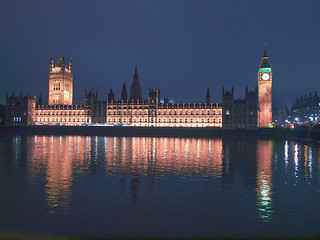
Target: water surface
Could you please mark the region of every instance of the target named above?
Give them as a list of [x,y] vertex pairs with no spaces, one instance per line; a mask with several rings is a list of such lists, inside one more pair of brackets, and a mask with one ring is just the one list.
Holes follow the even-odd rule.
[[19,135],[0,137],[0,230],[87,237],[241,237],[274,236],[290,237],[319,236],[320,212],[319,160],[320,148],[318,144],[309,142],[279,141],[238,138],[207,139],[187,138],[169,138],[66,136],[32,136]]

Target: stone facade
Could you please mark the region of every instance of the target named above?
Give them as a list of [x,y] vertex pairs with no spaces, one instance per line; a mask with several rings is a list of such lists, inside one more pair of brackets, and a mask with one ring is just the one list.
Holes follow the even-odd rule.
[[288,119],[289,123],[302,124],[309,123],[314,122],[312,123],[316,123],[320,122],[320,99],[316,91],[315,94],[312,96],[311,92],[308,97],[306,94],[304,97],[297,98],[294,104],[291,108],[288,115]]
[[265,47],[258,74],[258,88],[249,92],[247,87],[244,99],[234,99],[234,90],[228,91],[222,90],[222,104],[211,102],[210,92],[208,88],[204,103],[172,103],[166,100],[160,102],[160,89],[149,89],[147,101],[142,98],[137,68],[136,65],[130,91],[130,96],[128,96],[125,83],[123,85],[120,99],[116,100],[111,88],[106,100],[98,101],[98,91],[85,91],[84,105],[73,105],[73,69],[72,60],[67,68],[63,55],[55,66],[51,57],[49,68],[49,89],[48,104],[42,104],[42,96],[36,104],[36,97],[24,96],[7,96],[6,111],[6,125],[69,125],[76,126],[92,124],[99,124],[111,126],[156,127],[216,127],[228,129],[240,128],[245,129],[253,129],[259,127],[266,127],[272,120],[272,109],[271,105],[272,95],[272,70]]
[[130,90],[130,99],[126,100],[126,95],[125,84],[123,87],[121,96],[121,100],[114,100],[114,96],[111,89],[108,96],[106,115],[106,125],[115,125],[141,127],[222,127],[222,109],[221,104],[215,104],[210,101],[209,88],[207,91],[206,103],[170,103],[168,102],[160,103],[160,89],[148,89],[148,100],[142,100],[141,95],[141,88],[138,79],[137,67],[136,65],[132,84]]
[[33,124],[35,117],[36,97],[34,96],[32,97],[27,94],[25,97],[22,93],[18,96],[16,96],[13,94],[10,96],[6,95],[6,106],[5,110],[6,112],[5,121],[5,125],[8,126],[25,126]]
[[91,124],[91,110],[88,106],[82,105],[36,105],[33,124],[42,125],[60,125],[79,126],[84,125]]
[[72,61],[70,58],[69,69],[65,64],[65,60],[63,55],[59,60],[57,66],[54,65],[52,57],[51,56],[49,67],[49,94],[48,105],[73,105],[73,68]]
[[159,89],[154,90],[149,89],[148,94],[148,100],[138,101],[112,101],[107,103],[107,125],[118,125],[142,127],[222,127],[222,109],[221,104],[205,103],[162,103],[159,102]]
[[224,129],[253,129],[257,128],[257,103],[258,99],[257,88],[253,91],[248,91],[248,88],[246,88],[245,95],[245,99],[234,99],[234,91],[233,86],[231,91],[225,91],[223,87],[222,94],[222,102],[223,116],[222,125]]
[[268,124],[272,122],[272,90],[273,74],[271,66],[269,62],[269,58],[267,54],[266,48],[265,46],[264,51],[264,52],[258,73],[258,127],[268,127]]

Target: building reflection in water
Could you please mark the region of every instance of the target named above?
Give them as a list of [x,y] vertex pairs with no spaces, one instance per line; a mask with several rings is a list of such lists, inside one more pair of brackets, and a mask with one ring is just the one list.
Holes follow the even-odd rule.
[[187,178],[196,175],[217,177],[221,176],[222,166],[222,139],[199,139],[177,138],[146,138],[142,137],[122,138],[106,138],[106,175],[120,174],[120,186],[122,190],[126,190],[126,184],[128,184],[131,191],[131,197],[134,202],[137,200],[141,178],[147,176],[150,181],[157,181],[161,178],[167,175],[174,175],[183,178]]
[[82,172],[86,169],[91,157],[91,137],[75,136],[35,136],[33,137],[29,136],[27,142],[28,140],[29,149],[33,149],[29,154],[29,170],[35,174],[45,174],[46,178],[45,191],[46,192],[49,209],[54,212],[56,207],[68,208],[71,198],[71,189],[73,177],[73,171]]
[[257,196],[257,201],[259,216],[261,218],[266,222],[271,222],[272,220],[273,207],[272,196],[273,192],[272,191],[272,169],[273,147],[273,142],[265,140],[258,140],[257,143],[257,190],[256,188]]
[[157,179],[165,175],[172,174],[185,177],[194,174],[217,176],[221,176],[222,164],[222,139],[199,139],[177,138],[153,138],[133,137],[131,138],[106,138],[106,174],[113,174],[115,170],[119,170],[125,174],[130,174],[131,176],[144,175],[152,176]]
[[[264,222],[272,222],[273,206],[273,195],[275,194],[273,191],[273,176],[278,170],[282,171],[280,167],[277,170],[273,165],[275,162],[275,152],[274,148],[275,141],[259,140],[257,142],[257,186],[256,190],[257,198],[257,204],[259,213],[259,217],[263,219]],[[314,178],[314,162],[317,157],[315,154],[313,145],[307,145],[301,144],[291,141],[285,141],[283,150],[283,172],[279,172],[280,176],[284,176],[284,184],[288,185],[287,189],[299,187],[299,181],[305,181],[310,185],[317,181]],[[276,156],[280,156],[278,152]],[[318,151],[320,149],[318,145]],[[316,173],[318,173],[318,167]]]
[[[170,175],[180,179],[201,179],[206,181],[210,178],[215,179],[220,178],[222,184],[233,184],[233,177],[235,173],[242,173],[246,184],[254,184],[256,194],[258,213],[260,218],[267,222],[272,221],[273,209],[273,177],[277,171],[283,171],[286,184],[293,180],[293,186],[302,178],[310,182],[314,175],[318,173],[317,159],[314,155],[319,153],[320,149],[314,150],[314,146],[300,145],[292,141],[286,141],[275,151],[276,146],[274,141],[250,139],[243,140],[217,139],[132,137],[102,137],[80,136],[27,136],[27,160],[28,168],[31,178],[45,179],[45,191],[49,208],[53,213],[58,209],[68,209],[72,196],[72,186],[75,176],[82,174],[103,174],[107,177],[115,177],[119,179],[120,189],[123,193],[129,191],[133,202],[137,201],[139,194],[139,187],[142,182],[151,183],[147,186],[152,188],[152,183],[165,179]],[[12,142],[12,150],[14,166],[21,153],[21,137],[13,137]],[[277,166],[275,166],[275,156],[277,156]]]
[[28,153],[28,168],[33,179],[40,175],[45,175],[45,191],[49,208],[54,212],[58,206],[65,210],[69,205],[73,194],[71,188],[75,174],[86,174],[94,170],[93,165],[97,164],[97,159],[103,158],[105,162],[106,176],[116,176],[120,178],[120,188],[124,190],[128,184],[131,192],[132,200],[136,201],[138,197],[139,185],[141,177],[147,176],[151,181],[157,181],[162,177],[169,175],[175,175],[182,178],[186,178],[194,176],[210,177],[220,177],[222,173],[222,139],[214,139],[173,138],[115,137],[66,136],[65,136],[27,136]]

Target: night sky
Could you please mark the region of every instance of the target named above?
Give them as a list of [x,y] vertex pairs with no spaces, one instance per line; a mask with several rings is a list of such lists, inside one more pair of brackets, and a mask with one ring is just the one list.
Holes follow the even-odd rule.
[[243,98],[246,85],[253,90],[257,84],[257,73],[263,52],[263,48],[265,41],[274,73],[273,98],[278,105],[291,106],[297,97],[318,90],[320,96],[319,56],[320,52],[320,1],[228,1],[224,0],[196,1],[155,1],[151,0],[143,1],[59,1],[55,0],[21,1],[0,1],[0,103],[5,103],[5,92],[20,92],[41,95],[46,101],[48,97],[48,81],[49,61],[51,54],[56,64],[61,54],[61,42],[63,42],[62,51],[69,64],[69,58],[73,58],[74,74],[74,102],[83,104],[84,90],[99,90],[99,99],[106,100],[109,89],[113,88],[116,99],[120,98],[120,94],[124,81],[129,91],[134,71],[134,65],[137,64],[143,98],[146,98],[148,88],[161,88],[161,96],[169,97],[178,102],[205,102],[206,89],[209,87],[212,100],[221,102],[222,87],[229,89],[234,85],[236,98]]

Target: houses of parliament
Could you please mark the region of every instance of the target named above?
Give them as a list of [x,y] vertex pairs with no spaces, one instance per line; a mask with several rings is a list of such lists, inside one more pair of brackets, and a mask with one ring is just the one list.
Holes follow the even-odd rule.
[[160,89],[148,89],[147,99],[142,98],[137,66],[135,68],[131,85],[128,92],[125,83],[123,86],[120,99],[115,99],[111,88],[105,101],[98,100],[98,91],[85,91],[84,105],[73,105],[73,71],[72,58],[67,65],[63,55],[55,66],[52,56],[49,65],[49,91],[47,104],[43,104],[42,97],[17,95],[6,96],[5,125],[10,126],[43,125],[65,125],[74,126],[93,125],[116,126],[149,127],[213,127],[229,129],[253,129],[267,127],[272,120],[272,70],[265,46],[261,63],[258,70],[257,87],[252,92],[245,88],[245,99],[234,99],[234,89],[228,90],[222,89],[222,103],[212,103],[208,88],[205,101],[201,103],[172,103],[165,98],[160,101]]

